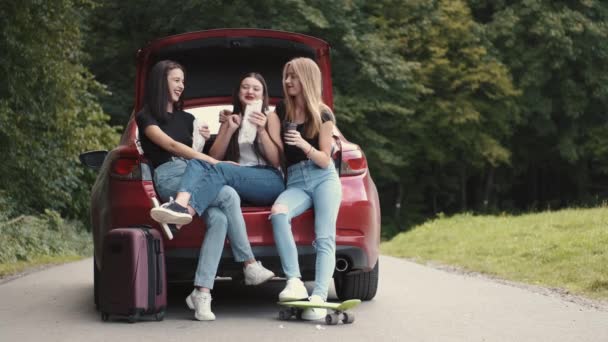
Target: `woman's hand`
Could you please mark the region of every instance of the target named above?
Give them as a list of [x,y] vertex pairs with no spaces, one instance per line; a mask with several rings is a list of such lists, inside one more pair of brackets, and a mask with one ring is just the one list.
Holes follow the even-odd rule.
[[211,135],[209,127],[207,123],[203,123],[198,129],[199,134],[206,140],[208,140],[209,139]]
[[262,132],[266,130],[267,118],[265,114],[258,112],[251,112],[249,119],[249,120],[252,124],[256,125],[257,131],[258,133]]
[[237,166],[242,166],[238,163],[233,161],[221,161],[221,163],[226,163],[231,164]]
[[299,131],[295,130],[290,130],[284,133],[285,143],[289,145],[295,146],[303,150],[305,153],[309,151],[312,146],[302,137]]
[[228,124],[228,128],[231,133],[233,133],[240,127],[241,121],[241,116],[237,114],[231,114],[233,115],[229,115],[227,121],[226,121]]
[[209,156],[205,155],[204,156],[206,157],[202,158],[198,158],[200,159],[206,162],[207,162],[212,165],[215,165],[221,162],[221,161],[218,160]]
[[222,123],[226,122],[232,113],[232,112],[226,109],[222,110],[221,110],[219,114],[219,122]]

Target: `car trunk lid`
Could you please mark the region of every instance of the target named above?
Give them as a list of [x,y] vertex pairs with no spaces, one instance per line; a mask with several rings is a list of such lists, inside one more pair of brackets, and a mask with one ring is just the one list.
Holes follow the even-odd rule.
[[246,72],[258,72],[264,76],[268,84],[269,96],[275,100],[283,97],[282,86],[282,69],[285,63],[295,57],[306,57],[314,59],[318,64],[323,75],[324,101],[332,108],[333,100],[329,54],[329,45],[320,39],[300,34],[272,30],[250,29],[219,29],[187,33],[168,37],[154,41],[138,51],[137,58],[136,100],[135,108],[137,112],[143,105],[143,99],[147,74],[156,62],[166,59],[173,60],[183,65],[186,71],[186,87],[183,96],[187,107],[217,102],[224,102],[231,97],[235,85]]

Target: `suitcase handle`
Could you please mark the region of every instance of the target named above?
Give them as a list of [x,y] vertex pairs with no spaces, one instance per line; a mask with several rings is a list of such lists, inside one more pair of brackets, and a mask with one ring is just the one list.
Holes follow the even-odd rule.
[[[163,287],[162,283],[163,283],[161,275],[162,270],[161,259],[161,244],[160,240],[155,239],[153,235],[150,232],[150,227],[145,225],[141,226],[142,225],[135,227],[142,230],[148,241],[149,251],[155,255],[149,255],[149,262],[152,261],[154,262],[155,282],[155,296],[162,294]],[[149,298],[149,306],[154,307],[155,299],[150,295]]]
[[159,240],[155,240],[155,247],[156,267],[156,271],[157,275],[156,278],[157,284],[156,288],[157,288],[156,294],[159,295],[162,293],[162,283],[163,283],[161,275],[162,273],[162,262],[161,257],[162,259],[161,250],[161,241]]

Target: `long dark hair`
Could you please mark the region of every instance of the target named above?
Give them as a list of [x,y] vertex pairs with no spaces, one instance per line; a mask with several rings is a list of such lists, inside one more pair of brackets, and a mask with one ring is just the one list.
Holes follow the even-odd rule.
[[[269,102],[268,89],[265,80],[261,74],[253,72],[251,72],[244,75],[239,81],[233,92],[232,99],[233,113],[236,114],[244,115],[244,109],[239,97],[241,85],[244,80],[249,77],[254,78],[260,82],[263,88],[262,101],[262,112],[267,115]],[[240,151],[238,141],[238,137],[240,128],[239,126],[232,136],[227,147],[225,158],[227,160],[238,162],[240,155]],[[260,150],[257,141],[257,135],[253,147],[254,151],[258,159],[263,159],[268,165],[270,163],[264,154]],[[270,139],[278,146],[274,140]]]
[[[156,63],[150,71],[148,77],[144,99],[144,105],[143,110],[153,116],[158,122],[166,122],[168,118],[167,109],[167,104],[170,100],[169,94],[167,77],[169,72],[174,69],[180,69],[185,73],[185,68],[178,63],[170,60],[163,60]],[[174,111],[178,111],[183,109],[183,100],[181,95],[178,101],[173,104]]]

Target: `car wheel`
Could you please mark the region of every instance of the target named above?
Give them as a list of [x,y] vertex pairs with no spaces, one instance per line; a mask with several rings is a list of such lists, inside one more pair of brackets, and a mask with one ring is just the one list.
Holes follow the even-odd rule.
[[94,271],[93,269],[94,275],[94,303],[97,311],[98,309],[99,311],[99,303],[100,273],[96,265],[95,258],[93,261],[93,265]]
[[362,272],[351,274],[344,274],[338,275],[334,278],[334,282],[337,296],[342,301],[350,299],[358,299],[366,301],[373,299],[375,297],[377,290],[379,278],[379,259],[372,270],[368,272]]

